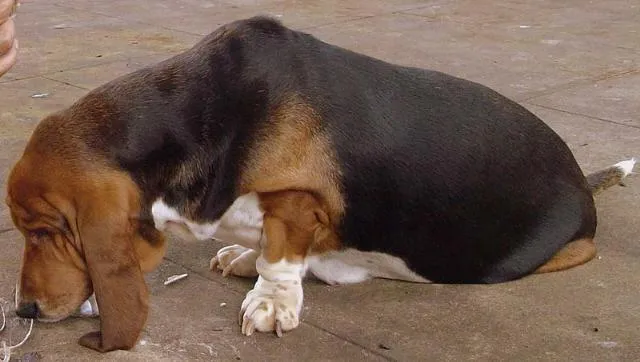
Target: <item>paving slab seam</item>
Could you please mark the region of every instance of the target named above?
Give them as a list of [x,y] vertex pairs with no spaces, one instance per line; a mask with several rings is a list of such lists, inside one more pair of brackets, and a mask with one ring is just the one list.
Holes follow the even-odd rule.
[[27,347],[25,346],[21,347],[20,350],[15,357],[12,354],[10,361],[37,361],[37,359],[29,359],[28,355],[37,354],[43,355],[48,353],[50,359],[52,349],[54,351],[58,350],[62,347],[67,347],[71,348],[75,347],[74,342],[65,342],[63,343],[43,344],[43,345]]
[[66,5],[54,4],[54,6],[59,7],[65,9],[69,9],[90,14],[97,15],[113,19],[121,20],[126,22],[130,22],[142,25],[145,25],[158,28],[177,32],[190,35],[201,37],[203,36],[203,34],[195,33],[178,29],[161,26],[157,24],[144,22],[136,20],[133,20],[103,13],[80,8],[78,8]]
[[[455,3],[455,1],[443,1],[441,2],[436,2],[429,5],[408,9],[399,10],[394,12],[398,14],[407,15],[429,19],[433,21],[434,19],[426,15],[411,13],[409,11],[416,10],[436,6],[448,3]],[[609,21],[629,20],[637,15],[633,15],[620,15],[607,20]],[[460,24],[468,24],[466,21],[460,20],[449,19],[446,21]],[[628,50],[634,50],[634,48],[623,47],[618,45],[617,48]],[[510,10],[517,10],[517,8],[509,7]],[[489,24],[496,21],[488,21]]]
[[369,347],[361,344],[347,337],[338,334],[332,331],[317,325],[313,323],[308,321],[304,321],[303,323],[320,330],[335,337],[343,340],[349,343],[359,347],[377,356],[389,361],[398,361],[398,360],[372,349]]
[[5,80],[0,79],[0,84],[6,84],[17,81],[26,80],[38,77],[40,75],[29,75],[22,77],[18,77],[11,79],[3,79]]
[[428,4],[418,6],[399,10],[395,10],[387,13],[384,15],[391,14],[397,14],[411,11],[418,10],[435,6],[439,6],[445,4],[451,3],[455,3],[457,1],[455,0],[447,0],[449,1],[444,0],[446,1],[437,1],[431,2]]
[[[9,83],[19,81],[30,80],[36,78],[43,78],[61,83],[85,90],[91,90],[94,88],[88,88],[51,78],[50,77],[56,74],[62,73],[70,71],[74,71],[109,65],[124,61],[134,61],[160,55],[166,55],[167,59],[177,54],[178,52],[161,52],[152,52],[148,54],[129,58],[119,58],[99,63],[74,67],[43,73],[21,76],[12,79],[0,80],[0,84]],[[150,63],[149,65],[156,64],[154,63]],[[132,72],[136,70],[131,70]]]
[[79,89],[80,89],[88,91],[91,89],[84,87],[75,85],[71,83],[64,81],[59,80],[45,76],[40,76],[39,78],[45,79],[51,81],[69,86]]
[[13,228],[8,228],[6,229],[0,229],[0,234],[1,234],[15,230],[17,229]]
[[[436,3],[429,6],[426,6],[414,9],[404,10],[394,12],[394,14],[401,15],[417,17],[427,20],[429,22],[436,22],[441,23],[445,21],[424,15],[421,14],[411,13],[408,11],[416,10],[437,5],[441,4],[440,3]],[[460,24],[466,24],[468,25],[470,23],[460,20],[456,20],[448,18],[446,22]]]
[[602,118],[588,115],[580,113],[557,108],[545,105],[532,102],[523,102],[521,104],[534,106],[543,108],[568,114],[584,117],[588,118],[592,120],[604,122],[621,126],[626,127],[633,128],[640,131],[640,126],[633,125],[631,124],[627,124],[612,120]]
[[321,28],[323,27],[336,25],[349,23],[352,22],[373,18],[380,15],[384,15],[385,14],[380,14],[378,15],[372,15],[364,16],[333,22],[323,24],[319,24],[311,26],[305,27],[300,27],[299,30],[307,31],[308,30]]
[[574,88],[597,83],[640,73],[640,69],[636,68],[606,72],[592,77],[573,81],[540,91],[536,92],[531,92],[523,94],[521,97],[513,98],[520,102],[528,102],[540,97],[548,96],[558,92],[569,90]]
[[308,30],[321,28],[325,27],[330,26],[355,22],[376,17],[397,14],[401,13],[404,11],[408,11],[417,10],[439,4],[443,2],[439,2],[433,4],[415,7],[407,9],[399,10],[395,10],[386,12],[376,13],[378,14],[357,17],[340,21],[333,22],[305,27],[300,27],[299,30]]
[[[88,68],[100,66],[107,65],[121,61],[123,59],[115,59],[113,60],[108,60],[103,62],[99,62],[94,64],[86,65],[75,67],[67,68],[44,73],[32,74],[21,76],[20,75],[14,76],[17,78],[6,80],[7,81],[0,80],[0,83],[7,83],[17,81],[27,80],[40,77],[49,76],[59,73],[70,71],[80,70]],[[129,59],[135,59],[134,57]],[[154,55],[153,53],[149,55]]]

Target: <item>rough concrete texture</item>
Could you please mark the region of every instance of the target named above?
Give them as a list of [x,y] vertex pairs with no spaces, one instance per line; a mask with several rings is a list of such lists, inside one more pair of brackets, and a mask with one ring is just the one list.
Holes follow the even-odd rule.
[[[586,173],[640,154],[640,5],[637,1],[471,0],[362,0],[350,1],[234,0],[220,1],[186,0],[131,1],[75,0],[25,1],[17,16],[21,55],[15,69],[0,80],[0,176],[2,183],[37,121],[46,114],[71,104],[88,90],[127,72],[170,56],[191,46],[204,34],[229,21],[258,14],[272,14],[293,27],[313,33],[320,39],[393,62],[436,69],[483,83],[519,101],[553,127],[570,146]],[[136,349],[101,355],[76,345],[77,337],[98,327],[97,319],[71,319],[55,324],[37,324],[30,340],[13,357],[24,360],[356,360],[520,360],[630,361],[640,359],[640,215],[640,179],[631,175],[625,187],[616,187],[597,199],[600,224],[597,235],[599,257],[588,264],[566,272],[529,277],[515,282],[492,286],[422,285],[380,280],[352,286],[329,286],[313,281],[307,282],[302,326],[280,339],[266,333],[244,338],[236,321],[239,306],[252,281],[221,276],[208,270],[208,261],[221,245],[215,242],[190,243],[173,239],[163,265],[148,277],[152,292],[150,320]],[[2,203],[0,210],[0,297],[7,308],[19,268],[22,242]],[[9,330],[0,339],[20,339],[24,329],[12,316]],[[190,277],[166,288],[161,283],[167,276],[188,272]],[[38,93],[48,93],[45,98],[31,98]]]

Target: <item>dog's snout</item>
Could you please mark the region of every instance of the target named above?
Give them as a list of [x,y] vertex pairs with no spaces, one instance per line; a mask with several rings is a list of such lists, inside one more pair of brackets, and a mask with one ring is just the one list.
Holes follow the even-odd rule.
[[38,318],[39,314],[39,310],[37,305],[36,302],[21,302],[16,312],[16,313],[19,317],[33,319]]

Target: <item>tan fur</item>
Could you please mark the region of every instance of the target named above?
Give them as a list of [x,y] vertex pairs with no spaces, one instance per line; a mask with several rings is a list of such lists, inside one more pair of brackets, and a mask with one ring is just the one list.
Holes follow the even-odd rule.
[[309,193],[297,191],[285,191],[264,194],[260,195],[261,206],[264,211],[264,231],[266,235],[267,243],[263,246],[262,254],[268,262],[273,263],[283,259],[294,262],[301,262],[309,251],[319,253],[338,249],[340,245],[336,234],[331,231],[331,225],[327,225],[328,220],[326,212],[316,198]]
[[344,212],[344,202],[340,187],[340,171],[327,135],[320,128],[320,119],[313,109],[297,97],[292,97],[273,112],[269,120],[269,126],[260,133],[258,144],[249,152],[248,161],[244,166],[239,186],[241,193],[254,191],[261,193],[289,190],[303,190],[315,194],[325,210],[331,223],[336,226]]
[[537,269],[534,273],[545,273],[565,270],[588,262],[596,256],[596,248],[593,239],[587,238],[585,239],[579,239],[568,243],[549,260],[543,265]]

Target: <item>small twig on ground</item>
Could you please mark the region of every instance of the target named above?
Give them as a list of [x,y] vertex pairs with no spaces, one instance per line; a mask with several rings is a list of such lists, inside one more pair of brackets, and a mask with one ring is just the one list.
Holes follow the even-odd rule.
[[169,285],[182,279],[186,278],[189,275],[185,273],[186,274],[174,275],[169,277],[164,283],[165,286]]

